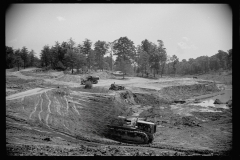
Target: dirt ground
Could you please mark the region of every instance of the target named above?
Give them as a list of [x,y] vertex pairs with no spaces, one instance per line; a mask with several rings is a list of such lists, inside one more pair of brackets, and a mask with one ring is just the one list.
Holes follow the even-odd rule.
[[[207,98],[212,98],[226,94],[227,90],[233,88],[229,83],[224,84],[220,81],[205,80],[200,78],[196,79],[183,77],[165,77],[158,79],[151,79],[136,77],[128,77],[124,80],[119,77],[113,76],[106,72],[93,73],[100,77],[99,83],[93,85],[93,89],[89,90],[85,89],[79,84],[80,78],[87,75],[70,75],[55,71],[37,73],[35,68],[31,68],[19,71],[14,71],[6,70],[6,143],[7,155],[38,155],[42,156],[47,155],[61,156],[63,155],[76,156],[154,156],[215,155],[232,155],[232,107],[224,106],[204,106],[196,104],[196,100],[204,102]],[[117,116],[137,116],[146,120],[157,124],[157,131],[154,136],[154,141],[150,144],[139,145],[120,142],[110,139],[107,126],[113,122]],[[115,83],[125,86],[126,90],[116,92],[108,90],[110,84]],[[182,104],[176,103],[178,100],[187,102]],[[228,80],[232,76],[228,74]]]

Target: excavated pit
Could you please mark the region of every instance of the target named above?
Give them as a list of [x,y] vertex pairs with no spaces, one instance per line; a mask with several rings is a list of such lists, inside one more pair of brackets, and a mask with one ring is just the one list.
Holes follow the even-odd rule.
[[212,83],[206,83],[205,81],[205,83],[189,85],[182,85],[176,86],[166,87],[160,90],[159,91],[159,96],[173,101],[173,100],[186,99],[196,96],[208,94],[220,91],[216,84]]
[[[64,88],[47,90],[37,94],[25,96],[15,99],[7,100],[6,105],[6,121],[7,127],[6,136],[7,142],[17,143],[21,142],[20,138],[33,143],[40,141],[44,141],[48,143],[57,143],[57,137],[63,138],[61,144],[72,145],[79,140],[83,140],[87,142],[96,142],[102,144],[119,144],[108,138],[108,130],[107,125],[113,123],[119,115],[128,117],[137,116],[146,120],[157,124],[157,131],[152,146],[169,148],[187,150],[195,149],[196,150],[207,150],[209,153],[213,148],[217,148],[222,151],[231,149],[230,143],[231,139],[230,135],[231,131],[230,125],[231,121],[231,111],[225,111],[218,113],[212,113],[194,112],[190,115],[179,114],[178,110],[174,110],[171,105],[174,100],[185,99],[195,96],[217,92],[219,89],[213,84],[204,84],[198,84],[181,86],[165,87],[157,92],[143,93],[139,92],[135,93],[130,90],[126,90],[100,93],[84,92],[78,89],[72,89]],[[221,137],[222,132],[229,131],[226,137]],[[211,127],[216,123],[221,125]],[[211,129],[220,129],[219,132]],[[226,144],[221,142],[227,142]],[[223,117],[224,119],[218,118]]]

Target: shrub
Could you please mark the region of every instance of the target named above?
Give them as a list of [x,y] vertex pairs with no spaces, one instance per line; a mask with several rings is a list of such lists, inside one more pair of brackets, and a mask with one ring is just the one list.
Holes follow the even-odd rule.
[[92,82],[91,81],[87,81],[85,84],[85,87],[83,88],[87,89],[91,89],[92,87]]
[[65,66],[63,65],[61,61],[58,61],[57,66],[56,64],[56,69],[61,70],[65,70]]

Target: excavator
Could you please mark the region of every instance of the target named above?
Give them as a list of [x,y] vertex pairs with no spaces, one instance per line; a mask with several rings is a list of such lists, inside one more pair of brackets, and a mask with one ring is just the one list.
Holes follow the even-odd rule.
[[118,116],[117,120],[112,123],[113,124],[107,125],[109,129],[109,134],[111,138],[116,140],[125,142],[130,143],[147,144],[152,142],[154,138],[154,133],[156,133],[156,124],[154,123],[145,121],[143,118],[134,117],[132,118],[127,118],[122,116]]

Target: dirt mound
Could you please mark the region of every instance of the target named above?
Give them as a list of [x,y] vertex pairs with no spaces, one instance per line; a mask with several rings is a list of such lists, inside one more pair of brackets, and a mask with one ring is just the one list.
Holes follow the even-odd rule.
[[11,94],[12,94],[28,90],[34,88],[38,87],[42,87],[44,83],[44,81],[40,79],[21,79],[15,76],[7,76],[6,79],[6,89],[7,87],[6,94],[7,96]]
[[63,75],[63,72],[54,71],[54,70],[43,71],[39,72],[38,70],[40,69],[35,69],[37,70],[21,70],[20,73],[25,76],[33,77],[38,78],[43,78],[50,79],[59,77]]
[[115,92],[115,97],[114,97],[117,102],[124,104],[135,105],[136,103],[133,97],[133,93],[129,90],[123,90],[121,91]]
[[134,93],[134,99],[137,104],[147,105],[151,104],[149,105],[155,105],[166,104],[170,103],[167,99],[160,97],[156,96],[158,95],[152,94],[138,93]]
[[97,94],[89,94],[80,92],[80,93],[75,92],[73,93],[67,89],[54,89],[50,91],[41,92],[42,93],[24,97],[16,100],[7,101],[7,112],[8,118],[7,122],[22,123],[31,128],[37,127],[39,130],[44,129],[60,133],[64,133],[72,136],[77,138],[92,141],[101,139],[107,131],[107,125],[119,115],[125,116],[129,115],[131,111],[123,104],[115,100],[110,96],[104,96]]
[[68,82],[72,82],[79,83],[80,85],[81,81],[81,78],[83,78],[83,76],[76,75],[64,74],[64,75],[58,78],[56,78],[56,80],[61,81]]
[[189,117],[183,117],[176,119],[174,119],[172,123],[173,123],[174,126],[180,126],[178,125],[193,127],[200,127],[200,126],[195,118],[191,116],[187,116]]
[[194,96],[196,96],[213,93],[219,91],[220,91],[216,85],[217,84],[195,84],[193,85],[184,85],[176,86],[166,87],[160,90],[159,93],[161,97],[163,97],[167,98],[171,100],[185,99],[190,98]]
[[161,97],[159,97],[155,94],[151,93],[134,93],[130,90],[127,89],[123,90],[115,92],[115,100],[121,103],[131,105],[153,105],[168,104],[171,102],[166,99]]

